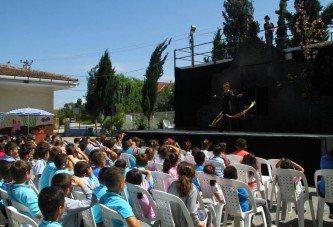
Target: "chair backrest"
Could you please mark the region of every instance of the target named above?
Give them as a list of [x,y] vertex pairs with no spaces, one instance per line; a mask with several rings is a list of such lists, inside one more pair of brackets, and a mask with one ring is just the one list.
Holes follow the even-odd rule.
[[9,212],[8,208],[11,204],[11,202],[8,198],[8,196],[7,191],[4,190],[0,188],[0,192],[3,203],[8,217],[9,226],[13,226],[13,224],[10,211]]
[[253,175],[256,181],[258,187],[260,184],[260,178],[256,170],[251,166],[243,164],[230,164],[233,166],[237,169],[238,180],[244,182],[244,183],[248,183],[248,173],[251,172],[254,174],[255,175]]
[[101,215],[103,220],[104,226],[111,227],[113,227],[114,226],[112,220],[118,220],[123,222],[126,227],[128,226],[125,220],[115,211],[102,204],[100,204]]
[[206,198],[211,199],[213,200],[211,201],[215,201],[214,194],[211,187],[210,183],[211,179],[216,181],[216,178],[218,177],[210,175],[203,172],[198,172],[197,171],[196,176],[199,182],[203,198],[206,199]]
[[151,171],[152,175],[154,184],[154,188],[157,190],[163,191],[166,192],[169,186],[175,179],[173,178],[168,174],[161,172],[155,171]]
[[220,168],[223,172],[223,169],[226,167],[220,162],[219,162],[212,160],[205,160],[205,163],[203,164],[207,165],[211,165],[215,167],[216,169],[217,167]]
[[125,160],[127,164],[127,167],[130,167],[131,166],[130,162],[130,158],[134,159],[135,160],[136,160],[134,156],[130,154],[125,153],[121,153],[120,158]]
[[235,164],[241,163],[241,162],[243,159],[243,157],[237,155],[229,154],[230,155],[226,155],[226,157],[230,162],[230,164],[234,164],[237,163]]
[[[146,223],[150,223],[160,219],[160,216],[159,211],[152,197],[147,190],[146,190],[142,188],[137,185],[126,183],[128,192],[130,197],[130,204],[132,205],[133,211],[136,217]],[[141,206],[140,205],[140,201],[137,196],[137,193],[141,193],[146,196],[149,201],[149,203],[152,207],[153,210],[155,214],[155,218],[149,219],[144,216],[144,212]]]
[[325,201],[331,203],[333,203],[333,169],[322,169],[320,170],[316,170],[315,175],[314,181],[315,181],[316,188],[318,191],[318,177],[320,176],[324,178],[325,188]]
[[174,227],[175,225],[172,214],[170,204],[171,202],[176,204],[180,207],[185,218],[187,222],[188,226],[194,226],[194,224],[192,220],[188,210],[183,201],[178,197],[174,195],[164,192],[157,190],[152,190],[153,197],[159,210],[159,211],[162,215],[161,216],[161,226],[164,227]]
[[270,163],[268,162],[269,161],[263,158],[257,157],[256,158],[258,166],[258,170],[261,176],[263,175],[263,173],[262,168],[264,164],[267,167],[268,175],[272,181],[272,167]]
[[[34,216],[31,212],[28,207],[24,206],[24,205],[13,200],[11,200],[11,206],[15,207],[20,213],[27,213],[31,215],[31,217],[35,217]],[[33,218],[34,221],[38,223],[41,220],[39,220],[35,218]]]
[[[96,225],[93,213],[91,208],[84,210],[80,212],[82,216],[83,221],[85,226],[94,227],[96,227]],[[76,200],[86,200],[86,195],[81,191],[73,191],[73,195]]]
[[278,185],[278,193],[280,193],[281,197],[281,201],[289,202],[293,201],[296,202],[296,195],[295,180],[302,180],[304,189],[304,192],[308,194],[309,193],[307,180],[305,176],[302,172],[296,170],[290,169],[280,169],[278,168],[273,171],[273,175],[276,176]]
[[279,159],[268,159],[267,162],[271,167],[272,173],[271,171],[272,175],[273,177],[273,172],[276,168],[276,164],[281,160]]
[[154,162],[153,161],[149,161],[147,166],[145,168],[151,171],[155,171],[162,172],[163,166],[163,164]]
[[11,220],[12,218],[13,227],[21,227],[21,225],[29,225],[33,227],[38,227],[38,224],[32,219],[31,218],[24,215],[18,212],[18,211],[15,207],[9,206],[7,208],[10,214]]
[[28,183],[31,188],[36,194],[38,197],[39,193],[39,192],[36,187],[32,180],[29,180]]
[[210,151],[206,153],[208,154],[206,155],[208,158],[209,159],[214,156],[213,152]]
[[189,156],[185,156],[185,158],[187,162],[192,164],[195,165],[196,165],[196,163],[193,156],[187,155]]
[[247,191],[248,195],[248,199],[251,205],[251,211],[257,212],[257,208],[256,204],[254,200],[253,194],[247,184],[243,182],[237,180],[229,179],[218,178],[217,181],[221,188],[224,196],[225,202],[225,207],[228,212],[228,214],[238,216],[243,216],[243,214],[239,200],[238,193],[238,188],[243,188]]

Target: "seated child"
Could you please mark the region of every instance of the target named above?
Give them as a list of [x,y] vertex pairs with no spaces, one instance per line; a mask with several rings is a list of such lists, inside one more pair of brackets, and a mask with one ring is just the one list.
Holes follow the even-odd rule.
[[18,148],[16,144],[17,143],[12,142],[8,142],[5,146],[5,156],[1,157],[0,156],[0,160],[4,160],[8,162],[14,162],[19,159],[19,155]]
[[[133,168],[133,169],[129,171],[126,175],[126,182],[133,184],[138,185],[142,188],[148,191],[149,185],[148,180],[149,180],[151,176],[151,172],[147,170],[138,170],[140,169]],[[149,201],[147,197],[141,193],[138,193],[137,197],[138,197],[140,205],[143,211],[145,217],[150,219],[155,217],[155,214],[152,207],[149,203]],[[143,175],[144,173],[146,177],[142,180]]]
[[125,171],[127,163],[125,160],[121,159],[120,159],[116,161],[114,165],[116,167],[118,167],[124,170]]
[[210,140],[206,139],[205,138],[202,142],[201,147],[201,151],[204,152],[205,155],[207,159],[209,158],[208,153],[210,152],[209,150],[212,145],[212,142]]
[[74,173],[73,171],[68,169],[67,167],[68,157],[66,154],[58,154],[55,156],[54,163],[56,167],[57,168],[54,168],[50,174],[49,178],[49,182],[48,186],[50,186],[53,176],[60,173],[66,173],[72,176]]
[[31,162],[33,159],[34,149],[35,149],[33,145],[31,143],[29,144],[25,144],[20,146],[19,153],[20,160],[25,160],[23,161]]
[[[60,173],[53,176],[51,183],[51,187],[52,186],[60,187],[64,191],[66,203],[66,207],[64,213],[61,217],[59,221],[64,227],[69,227],[78,226],[77,220],[78,220],[77,214],[84,210],[88,209],[97,203],[97,199],[95,195],[93,195],[91,190],[83,183],[81,179],[75,176],[71,176],[66,173]],[[77,200],[69,198],[71,195],[74,186],[79,186],[82,190],[86,197],[86,200]]]
[[[100,185],[94,189],[93,188],[93,193],[99,200],[107,191],[107,189],[105,185],[104,176],[105,171],[110,167],[104,167],[100,170],[98,179],[100,184]],[[96,225],[99,227],[101,227],[103,226],[103,222],[102,218],[99,204],[95,204],[92,208],[93,213]]]
[[50,227],[63,226],[58,222],[61,216],[64,212],[66,206],[65,201],[65,196],[64,192],[61,188],[57,187],[46,187],[39,193],[38,200],[38,204],[41,211],[43,215],[43,219],[41,225],[40,223],[39,227]]
[[[132,227],[137,227],[141,226],[141,221],[136,218],[129,203],[119,194],[124,190],[125,182],[124,174],[122,169],[117,167],[110,167],[104,174],[104,178],[106,186],[108,190],[105,195],[100,198],[100,204],[103,204],[109,208],[117,212],[126,222],[127,226]],[[118,220],[112,220],[114,226],[125,226],[122,222]]]
[[[246,189],[242,188],[238,188],[237,190],[238,192],[238,194],[239,202],[243,213],[249,210],[250,209],[250,205],[248,199],[248,193]],[[260,198],[254,198],[257,206],[261,206],[263,208],[266,220],[267,226],[269,227],[275,225],[272,225],[271,216],[269,212],[267,204],[265,200]],[[224,178],[227,179],[232,179],[236,180],[238,179],[237,170],[234,166],[230,165],[224,169]]]
[[42,173],[39,181],[38,190],[40,191],[45,187],[49,185],[49,178],[51,173],[56,167],[54,163],[54,159],[57,154],[61,154],[62,150],[58,147],[52,147],[50,151],[49,152],[49,159]]
[[[204,152],[203,152],[199,150],[200,151],[197,151],[194,155],[194,160],[196,164],[195,169],[196,167],[196,172],[202,172],[204,168],[203,164],[204,164],[206,156],[205,156]],[[198,180],[195,176],[193,179],[193,183],[197,188],[200,192],[201,190],[200,185]]]
[[[253,153],[249,153],[249,154],[244,156],[242,162],[242,164],[248,165],[252,167],[257,171],[258,171],[259,166],[258,168],[257,160],[254,154]],[[252,191],[257,189],[257,185],[256,178],[254,176],[255,173],[251,172],[248,172],[247,176],[247,180],[248,184],[249,187]]]
[[178,178],[177,169],[177,165],[179,160],[179,156],[176,154],[172,152],[171,152],[168,157],[165,158],[163,164],[163,172],[168,174],[172,177],[177,180]]
[[[193,186],[192,181],[195,176],[195,170],[194,165],[186,162],[180,162],[177,169],[179,177],[178,180],[173,182],[168,189],[168,193],[175,195],[182,199],[189,212],[193,222],[195,226],[205,227],[203,220],[207,217],[207,213],[198,216],[203,213],[198,211],[196,204],[197,199],[199,191]],[[171,204],[171,210],[176,226],[188,226],[183,214],[180,209],[180,207],[176,204]]]
[[95,152],[92,156],[92,162],[94,163],[93,172],[96,178],[97,177],[99,176],[99,172],[101,168],[105,167],[107,164],[106,154],[100,151]]
[[242,138],[238,138],[236,141],[236,145],[237,151],[236,151],[231,154],[236,155],[243,157],[249,153],[245,150],[247,148],[247,144],[246,140]]
[[83,161],[79,161],[75,164],[74,169],[74,175],[80,178],[84,182],[86,186],[92,190],[97,187],[99,186],[99,182],[97,178],[94,174],[92,169],[87,162]]
[[[214,199],[220,203],[224,203],[224,202],[221,189],[219,185],[216,182],[216,180],[211,180],[210,184],[212,189],[213,195],[214,193]],[[203,172],[210,175],[214,176],[218,176],[216,174],[215,167],[211,165],[205,165]]]
[[11,175],[14,182],[8,188],[8,198],[11,200],[21,204],[27,207],[30,212],[21,212],[31,218],[36,219],[41,219],[42,215],[38,206],[38,198],[35,192],[25,183],[31,179],[31,167],[26,161],[18,160],[11,165],[10,170]]
[[222,164],[222,167],[218,167],[216,168],[216,172],[217,176],[221,177],[222,179],[223,177],[223,170],[225,166],[225,164],[224,160],[221,156],[223,151],[224,151],[224,148],[223,147],[219,145],[215,145],[213,148],[213,152],[214,156],[210,159],[217,162],[218,162]]
[[49,152],[49,146],[38,146],[36,150],[36,155],[38,159],[32,169],[32,173],[34,176],[34,183],[37,189],[38,189],[41,176],[43,172],[48,160],[50,155]]
[[[12,164],[12,162],[8,162],[3,160],[0,160],[0,188],[6,191],[7,191],[8,188],[12,180],[10,173],[10,168]],[[7,215],[4,205],[4,204],[1,198],[0,199],[0,208],[2,213],[6,219],[8,218]]]

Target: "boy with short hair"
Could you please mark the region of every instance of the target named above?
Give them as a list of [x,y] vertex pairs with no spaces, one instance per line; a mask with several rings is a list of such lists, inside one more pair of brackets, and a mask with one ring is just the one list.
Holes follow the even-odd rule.
[[11,175],[14,182],[13,184],[9,185],[8,190],[8,198],[27,207],[30,212],[21,212],[24,214],[34,219],[41,219],[42,215],[38,206],[38,199],[36,194],[30,187],[26,182],[31,179],[31,167],[26,161],[18,160],[11,165],[10,170]]
[[38,159],[32,169],[32,172],[35,177],[34,179],[34,183],[37,189],[38,189],[39,185],[39,182],[42,174],[49,158],[49,146],[37,146],[36,151],[36,155]]
[[[108,168],[104,174],[104,178],[106,186],[108,190],[105,195],[100,198],[100,204],[103,204],[111,209],[115,210],[126,222],[129,227],[137,227],[141,226],[141,221],[136,218],[129,203],[119,194],[124,190],[125,184],[125,180],[123,170],[117,167]],[[112,220],[114,226],[124,226],[122,222],[118,220]]]
[[223,147],[220,145],[215,145],[213,148],[213,154],[214,156],[209,159],[217,162],[218,162],[222,164],[222,168],[220,167],[216,167],[215,169],[217,177],[218,176],[222,178],[223,178],[223,170],[225,166],[225,162],[223,158],[222,159],[221,155],[223,151]]
[[[107,191],[107,190],[104,179],[104,175],[105,171],[110,167],[104,167],[100,170],[99,175],[99,177],[98,177],[100,185],[94,189],[93,188],[93,193],[99,200]],[[100,208],[99,204],[97,204],[92,207],[92,209],[93,213],[96,224],[98,227],[103,226],[103,222],[100,210]]]
[[52,179],[54,175],[61,173],[66,173],[73,177],[74,173],[72,170],[67,169],[67,165],[68,157],[66,154],[58,154],[55,156],[54,163],[56,167],[57,168],[54,168],[50,174],[49,178],[49,182],[48,187],[51,183]]
[[39,227],[52,227],[63,226],[58,222],[61,216],[64,212],[66,205],[65,200],[65,196],[64,192],[61,188],[57,187],[46,187],[39,193],[38,200],[38,204],[41,211],[44,217],[41,224],[40,223]]
[[[81,179],[75,176],[71,176],[66,173],[59,173],[53,177],[51,182],[51,186],[56,186],[62,188],[65,194],[66,206],[64,213],[61,217],[59,221],[64,227],[69,227],[78,226],[78,213],[85,210],[90,208],[97,203],[97,199],[95,195],[93,195],[91,190],[83,183]],[[86,200],[76,200],[69,198],[73,190],[73,186],[77,186],[81,188],[86,197]]]
[[[204,168],[203,164],[204,164],[206,156],[204,152],[200,150],[194,153],[194,160],[196,164],[195,167],[196,168],[196,172],[202,172]],[[197,188],[201,193],[201,188],[198,180],[197,177],[194,177],[192,181],[192,182]]]
[[79,177],[85,184],[87,186],[92,190],[100,185],[99,181],[98,180],[95,176],[91,167],[87,163],[83,161],[80,161],[76,163],[74,167],[74,172],[75,176]]
[[56,167],[54,163],[54,159],[57,154],[61,154],[62,150],[58,147],[52,147],[52,148],[49,152],[49,159],[43,171],[39,180],[38,189],[40,191],[45,187],[49,185],[49,178],[51,173]]
[[236,145],[237,151],[236,151],[231,154],[236,155],[243,157],[249,154],[250,153],[245,150],[247,147],[247,142],[246,140],[242,138],[238,138],[236,141]]
[[94,165],[93,172],[96,177],[100,176],[99,175],[99,173],[100,169],[106,166],[106,156],[103,152],[99,151],[95,153],[94,153],[92,157],[92,162],[93,162],[95,166]]

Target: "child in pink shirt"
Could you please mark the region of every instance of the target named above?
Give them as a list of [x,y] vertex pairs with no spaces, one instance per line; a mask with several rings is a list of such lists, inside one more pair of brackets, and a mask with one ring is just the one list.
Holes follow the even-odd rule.
[[[147,170],[140,170],[136,168],[131,169],[126,175],[126,182],[133,184],[138,185],[142,188],[148,191],[149,185],[148,179],[149,180],[151,176],[151,172]],[[147,196],[141,193],[138,193],[138,197],[140,205],[146,218],[150,219],[155,217],[155,214],[153,209],[148,200]],[[145,179],[142,178],[142,174],[146,175]]]
[[170,153],[168,157],[165,158],[163,165],[163,172],[168,174],[172,177],[177,180],[178,179],[177,166],[179,159],[179,158],[178,154],[174,153]]

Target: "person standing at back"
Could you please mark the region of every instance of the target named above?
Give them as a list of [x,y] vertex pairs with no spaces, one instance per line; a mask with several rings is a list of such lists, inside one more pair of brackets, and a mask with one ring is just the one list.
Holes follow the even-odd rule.
[[266,44],[268,45],[272,45],[273,41],[273,37],[274,27],[273,23],[270,22],[270,18],[267,14],[264,19],[265,19],[264,29],[265,31],[265,36]]
[[236,155],[243,157],[249,154],[250,153],[245,150],[247,147],[247,142],[246,140],[242,138],[238,138],[236,141],[236,145],[237,151],[236,151],[231,154]]

